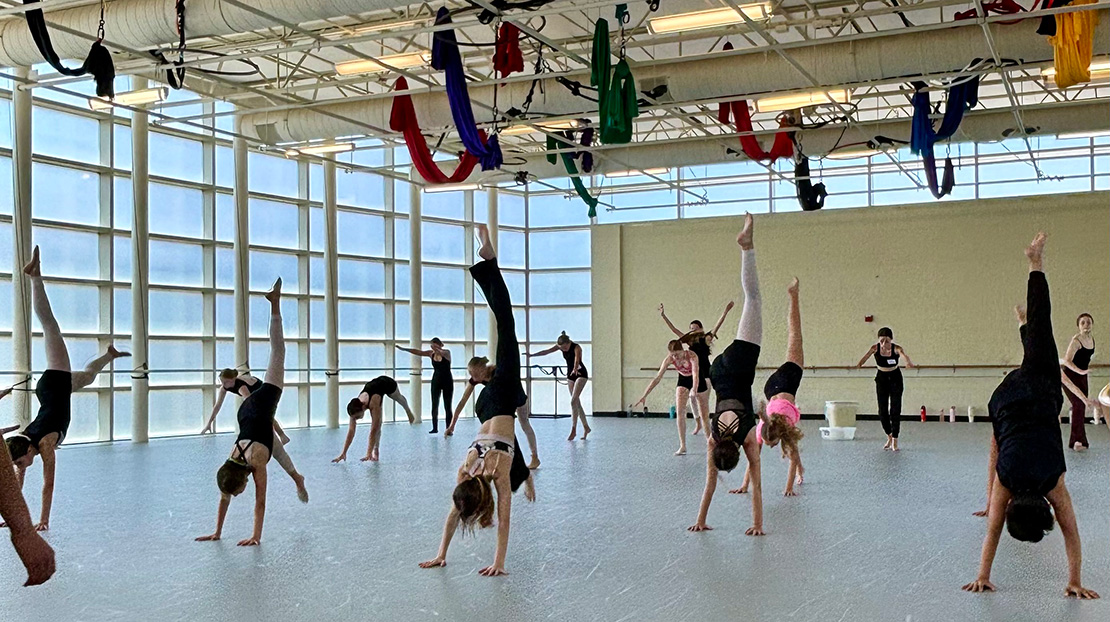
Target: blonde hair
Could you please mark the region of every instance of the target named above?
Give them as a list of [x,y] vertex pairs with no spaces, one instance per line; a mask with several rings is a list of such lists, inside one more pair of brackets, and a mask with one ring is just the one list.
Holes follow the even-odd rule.
[[792,424],[783,414],[771,414],[762,429],[762,437],[765,443],[769,444],[775,441],[781,443],[781,449],[784,457],[797,451],[799,442],[804,436],[803,431]]

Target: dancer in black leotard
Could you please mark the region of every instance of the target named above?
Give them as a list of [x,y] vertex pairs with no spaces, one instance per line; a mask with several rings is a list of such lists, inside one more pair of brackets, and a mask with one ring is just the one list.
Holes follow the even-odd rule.
[[254,525],[252,537],[239,541],[238,546],[256,546],[261,542],[267,495],[267,464],[272,456],[280,462],[294,481],[299,500],[308,503],[308,494],[304,484],[304,477],[297,473],[280,442],[275,442],[276,436],[273,421],[284,385],[285,344],[280,310],[281,278],[266,295],[271,307],[269,327],[270,357],[263,383],[244,400],[238,411],[239,432],[229,457],[218,470],[216,479],[220,493],[216,529],[213,534],[196,538],[197,541],[215,541],[221,538],[224,521],[232,498],[245,490],[249,479],[253,476],[255,487]]
[[[235,369],[225,368],[219,374],[220,383],[217,387],[217,398],[204,427],[201,431],[202,435],[215,432],[214,422],[223,405],[225,396],[230,393],[245,398],[257,391],[263,386],[263,382],[245,371],[241,373]],[[274,430],[283,446],[291,441],[275,418],[273,425]]]
[[440,338],[433,338],[430,342],[430,350],[419,350],[400,346],[396,346],[397,349],[411,354],[430,358],[433,366],[433,374],[431,380],[432,414],[432,429],[428,432],[434,434],[438,432],[438,415],[440,400],[442,396],[444,406],[445,426],[449,428],[452,422],[453,400],[452,402],[454,382],[453,375],[451,371],[451,351],[445,348]]
[[[1064,374],[1076,388],[1078,392],[1067,391],[1067,396],[1071,404],[1070,415],[1070,424],[1071,432],[1068,446],[1076,451],[1083,451],[1089,447],[1085,426],[1086,410],[1096,402],[1088,398],[1088,374],[1091,359],[1095,351],[1095,343],[1092,335],[1093,319],[1089,313],[1082,313],[1077,319],[1078,333],[1073,337],[1061,362]],[[1098,425],[1099,408],[1094,405],[1095,424]]]
[[1004,523],[1012,537],[1020,541],[1039,542],[1053,527],[1053,511],[1062,533],[1068,560],[1069,576],[1065,594],[1083,599],[1099,598],[1098,593],[1081,586],[1081,544],[1072,502],[1065,482],[1066,469],[1057,416],[1062,406],[1061,382],[1070,383],[1060,372],[1058,353],[1052,330],[1050,294],[1043,267],[1043,250],[1047,236],[1042,232],[1037,234],[1025,252],[1029,265],[1026,308],[1016,307],[1024,356],[1020,368],[1009,373],[993,393],[988,406],[994,432],[991,440],[990,461],[995,475],[989,487],[988,531],[983,544],[978,578],[962,588],[967,591],[978,592],[996,590],[990,580],[991,570]]
[[684,333],[675,326],[666,314],[664,306],[661,302],[659,308],[660,315],[669,329],[698,357],[700,378],[697,391],[691,396],[696,400],[695,417],[696,424],[694,434],[698,435],[703,426],[703,419],[707,420],[709,411],[709,391],[712,387],[710,380],[710,361],[711,347],[717,336],[718,332],[734,303],[730,301],[721,315],[713,330],[709,332],[705,332],[702,322],[695,319],[690,322],[688,332]]
[[481,424],[480,431],[457,474],[457,485],[453,494],[453,504],[447,518],[437,556],[419,565],[424,568],[445,566],[448,548],[460,521],[465,529],[484,528],[493,525],[495,510],[497,515],[498,539],[492,564],[478,571],[484,576],[498,576],[506,574],[504,567],[509,535],[512,495],[522,484],[526,484],[526,498],[531,501],[536,498],[531,472],[524,463],[514,432],[514,417],[524,392],[521,380],[521,358],[509,293],[498,266],[488,231],[484,225],[476,225],[481,244],[478,254],[483,260],[470,268],[475,281],[481,288],[497,323],[497,367],[491,371],[475,370],[488,384],[476,401],[475,411]]
[[348,403],[349,427],[341,454],[331,462],[336,463],[346,460],[347,452],[354,439],[357,422],[363,418],[368,409],[371,414],[371,428],[367,453],[360,461],[378,461],[380,456],[380,441],[383,418],[382,406],[384,397],[388,396],[403,407],[411,424],[420,423],[411,410],[406,399],[399,389],[398,383],[394,379],[387,376],[380,376],[365,384],[359,395]]
[[40,521],[35,527],[43,532],[49,528],[55,480],[56,458],[55,450],[65,439],[71,420],[71,393],[93,383],[98,373],[114,359],[131,355],[110,345],[105,353],[92,361],[80,372],[71,372],[69,355],[59,326],[53,314],[41,276],[39,247],[35,246],[31,261],[22,269],[31,282],[32,305],[43,331],[47,367],[38,380],[35,391],[40,407],[36,418],[20,432],[4,440],[18,472],[19,483],[22,488],[26,469],[32,465],[36,455],[41,455],[43,466],[43,489]]
[[899,451],[898,442],[900,427],[901,401],[904,387],[902,374],[899,367],[900,357],[906,358],[906,368],[914,368],[912,361],[901,346],[893,343],[893,334],[891,328],[883,327],[878,332],[879,342],[871,347],[859,362],[856,368],[861,368],[868,359],[873,356],[878,370],[875,380],[880,421],[887,438],[884,448]]
[[762,506],[762,485],[759,446],[756,437],[756,424],[758,420],[767,421],[763,413],[753,408],[752,391],[762,335],[761,299],[755,261],[752,215],[747,214],[743,229],[736,239],[741,249],[741,281],[744,297],[742,313],[735,341],[712,363],[711,376],[717,399],[716,409],[709,422],[706,482],[696,523],[687,529],[696,532],[713,529],[706,524],[708,511],[715,492],[719,471],[732,471],[738,464],[741,447],[747,456],[752,494],[752,526],[744,533],[755,536],[763,535]]
[[[28,576],[23,586],[39,585],[47,581],[55,572],[55,558],[54,551],[36,531],[26,503],[20,489],[20,484],[5,443],[0,443],[0,518],[10,531],[12,545],[26,569]],[[13,389],[9,388],[0,392],[0,399],[10,394]]]
[[583,354],[582,347],[578,344],[574,343],[564,331],[557,339],[556,344],[550,348],[534,353],[526,354],[529,358],[545,356],[558,350],[562,353],[566,365],[568,386],[571,397],[572,427],[568,440],[574,440],[577,435],[577,424],[580,419],[583,427],[582,440],[585,440],[592,429],[586,421],[586,415],[580,399],[589,378],[588,371],[583,361]]

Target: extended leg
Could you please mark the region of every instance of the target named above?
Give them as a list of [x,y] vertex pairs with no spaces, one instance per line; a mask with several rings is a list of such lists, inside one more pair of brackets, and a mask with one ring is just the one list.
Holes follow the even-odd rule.
[[789,298],[788,309],[788,348],[786,360],[795,363],[800,367],[804,367],[804,357],[802,341],[802,332],[799,301],[799,282],[796,277],[788,289]]
[[1043,269],[1043,251],[1046,239],[1044,233],[1038,233],[1025,252],[1029,260],[1029,273],[1027,291],[1026,321],[1023,340],[1024,352],[1022,367],[1030,373],[1042,375],[1047,379],[1058,380],[1059,374],[1059,355],[1052,331],[1051,316],[1051,304],[1048,284]]
[[586,420],[586,415],[580,399],[588,381],[584,378],[579,378],[570,386],[571,392],[571,400],[572,416],[580,419],[583,427],[583,440],[585,440],[588,434],[592,431]]
[[265,375],[263,381],[279,388],[284,388],[284,370],[286,351],[280,307],[282,281],[279,277],[275,282],[270,292],[265,295],[271,306],[271,312],[269,324],[269,336],[270,356]]
[[675,453],[676,456],[685,455],[687,450],[686,445],[686,428],[685,423],[686,407],[689,396],[689,391],[683,387],[677,387],[675,400],[676,416],[676,424],[680,442],[679,448]]
[[89,385],[94,381],[96,377],[111,361],[117,358],[132,356],[128,353],[119,351],[114,346],[110,345],[104,354],[92,360],[82,371],[73,373],[71,382],[72,390],[76,391]]
[[899,373],[895,373],[891,379],[889,390],[890,408],[889,412],[891,435],[894,441],[891,448],[898,452],[897,440],[899,436],[900,426],[901,403],[904,386],[903,383],[903,376]]
[[403,408],[406,413],[410,423],[418,423],[421,421],[414,414],[409,405],[405,397],[401,392],[399,388],[392,394],[389,397],[398,403]]
[[448,428],[452,424],[453,408],[454,408],[453,397],[453,380],[446,380],[441,388],[444,407],[444,423]]
[[741,281],[744,297],[744,301],[736,338],[757,345],[761,345],[762,333],[761,299],[757,272],[753,238],[753,219],[749,213],[745,219],[745,225],[737,239],[741,249]]
[[31,260],[22,270],[30,277],[33,309],[43,329],[47,369],[65,371],[71,371],[71,365],[67,349],[60,328],[54,315],[42,279],[41,273],[39,248],[35,246]]
[[431,391],[432,407],[431,411],[432,423],[431,433],[434,433],[438,431],[438,413],[441,394],[442,390],[437,379],[434,376],[431,380]]
[[538,457],[538,447],[535,433],[530,423],[530,399],[522,406],[516,410],[518,424],[528,440],[531,451],[531,460],[528,466],[531,470],[539,467],[540,461]]
[[272,456],[279,464],[285,472],[289,475],[296,485],[298,498],[304,503],[308,503],[308,494],[304,484],[305,479],[297,470],[291,458],[283,446],[284,445],[279,434],[275,430],[274,435]]

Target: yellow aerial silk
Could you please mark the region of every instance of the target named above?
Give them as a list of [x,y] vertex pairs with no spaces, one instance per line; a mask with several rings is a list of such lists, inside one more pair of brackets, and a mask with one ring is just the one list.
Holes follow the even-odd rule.
[[[1096,10],[1086,10],[1055,15],[1057,29],[1056,35],[1047,38],[1054,49],[1055,83],[1058,88],[1066,88],[1076,84],[1090,82],[1090,67],[1092,56],[1092,43],[1093,33],[1098,23],[1098,16]],[[1076,0],[1071,4],[1078,5],[1094,4],[1098,0]]]

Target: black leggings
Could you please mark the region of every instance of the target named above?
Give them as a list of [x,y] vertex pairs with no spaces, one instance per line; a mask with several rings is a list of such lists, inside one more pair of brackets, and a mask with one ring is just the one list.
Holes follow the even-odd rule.
[[903,377],[899,369],[889,372],[879,371],[875,379],[879,416],[884,432],[894,438],[899,438],[901,405],[903,390]]
[[441,394],[443,399],[445,419],[445,426],[450,427],[453,411],[453,378],[449,376],[440,378],[433,374],[431,381],[432,413],[432,431],[438,430],[438,413]]
[[494,416],[504,415],[515,416],[516,408],[521,404],[524,393],[521,381],[521,357],[510,295],[495,258],[479,262],[469,269],[475,282],[479,285],[496,320],[497,345],[494,371],[476,405],[476,414],[483,423]]

